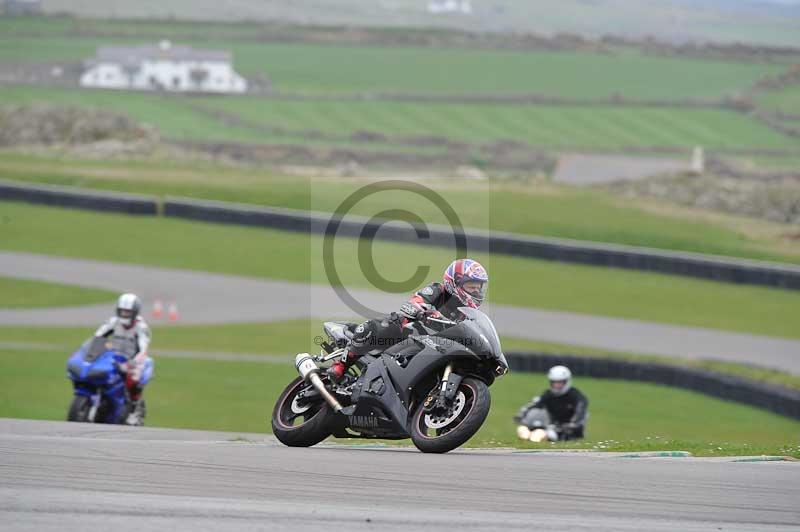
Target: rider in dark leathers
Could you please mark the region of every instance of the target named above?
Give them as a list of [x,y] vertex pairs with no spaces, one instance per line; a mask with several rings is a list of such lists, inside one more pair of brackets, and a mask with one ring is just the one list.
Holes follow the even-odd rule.
[[374,349],[385,349],[403,341],[409,335],[409,330],[405,326],[410,322],[444,317],[453,321],[459,321],[464,318],[457,307],[464,306],[478,308],[484,300],[488,282],[488,276],[485,269],[476,261],[469,259],[459,259],[452,262],[445,271],[442,283],[434,282],[417,291],[397,312],[393,312],[384,318],[368,320],[354,328],[345,358],[334,363],[328,370],[328,374],[331,379],[338,382],[351,364],[361,356]]
[[576,388],[571,385],[571,372],[565,366],[554,366],[548,373],[550,387],[544,392],[522,407],[513,420],[519,424],[525,424],[527,415],[534,409],[545,409],[549,415],[551,423],[555,426],[555,431],[558,440],[567,440],[583,438],[588,414],[588,398]]

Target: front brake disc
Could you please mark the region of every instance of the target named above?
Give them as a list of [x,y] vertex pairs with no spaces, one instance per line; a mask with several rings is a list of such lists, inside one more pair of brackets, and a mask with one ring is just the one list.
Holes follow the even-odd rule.
[[453,400],[453,404],[447,411],[440,414],[433,412],[429,414],[426,414],[424,420],[427,427],[433,429],[439,429],[447,426],[448,425],[461,414],[465,406],[466,400],[464,393],[460,391]]

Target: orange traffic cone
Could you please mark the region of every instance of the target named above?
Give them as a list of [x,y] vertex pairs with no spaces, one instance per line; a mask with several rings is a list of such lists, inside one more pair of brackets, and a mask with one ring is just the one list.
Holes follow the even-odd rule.
[[169,305],[168,310],[168,317],[169,321],[175,322],[178,321],[179,316],[177,304],[175,302],[171,302]]
[[161,319],[163,315],[163,303],[160,299],[156,299],[153,304],[152,314],[155,319]]

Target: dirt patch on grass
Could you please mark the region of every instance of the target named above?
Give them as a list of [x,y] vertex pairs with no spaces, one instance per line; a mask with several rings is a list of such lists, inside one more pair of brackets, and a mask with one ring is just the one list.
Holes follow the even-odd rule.
[[59,107],[43,105],[0,107],[0,146],[25,145],[33,144],[44,145],[66,144],[75,146],[108,141],[157,143],[160,137],[154,128],[141,124],[126,116],[103,110],[72,107]]

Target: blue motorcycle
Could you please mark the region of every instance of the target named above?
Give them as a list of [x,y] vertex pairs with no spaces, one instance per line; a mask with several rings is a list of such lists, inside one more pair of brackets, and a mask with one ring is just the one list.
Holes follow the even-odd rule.
[[[67,360],[67,376],[74,384],[74,396],[67,415],[67,421],[80,422],[118,424],[124,423],[134,407],[125,386],[127,358],[113,350],[107,339],[95,337],[87,341]],[[150,380],[153,371],[152,364],[149,360],[142,373],[140,382],[143,386]]]

